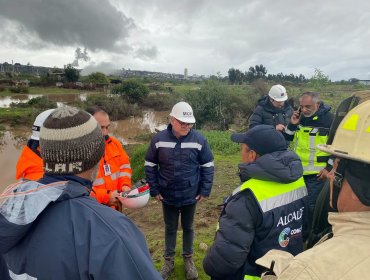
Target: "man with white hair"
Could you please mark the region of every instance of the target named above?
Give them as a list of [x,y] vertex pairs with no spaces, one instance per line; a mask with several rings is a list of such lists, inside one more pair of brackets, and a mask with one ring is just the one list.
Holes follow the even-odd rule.
[[195,279],[199,276],[193,261],[193,241],[194,237],[193,222],[197,202],[201,202],[202,200],[210,195],[213,180],[214,168],[213,156],[207,141],[200,133],[192,128],[195,120],[191,106],[185,102],[179,102],[173,106],[170,116],[170,123],[166,129],[156,134],[153,138],[145,156],[145,167],[146,177],[150,187],[150,194],[162,203],[165,226],[165,263],[161,271],[162,278],[166,279],[171,275],[174,268],[174,261],[178,223],[179,217],[181,213],[181,223],[183,231],[183,250],[182,254],[184,259],[186,275],[187,279]]

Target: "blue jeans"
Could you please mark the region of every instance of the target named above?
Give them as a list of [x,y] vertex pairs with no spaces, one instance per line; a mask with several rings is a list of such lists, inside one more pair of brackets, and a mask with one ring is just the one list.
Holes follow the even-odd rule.
[[196,204],[187,205],[179,207],[162,203],[163,214],[164,218],[165,226],[165,252],[164,257],[174,257],[175,253],[176,241],[178,225],[179,217],[181,213],[181,224],[183,231],[183,255],[189,255],[193,254],[193,244],[194,236],[193,223],[196,206]]

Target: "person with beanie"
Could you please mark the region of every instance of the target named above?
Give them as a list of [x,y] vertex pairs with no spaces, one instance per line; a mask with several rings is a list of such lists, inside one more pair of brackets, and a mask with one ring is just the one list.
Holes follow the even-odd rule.
[[287,102],[288,96],[285,87],[281,85],[273,85],[270,90],[268,95],[262,97],[258,100],[257,105],[254,111],[249,120],[249,128],[252,128],[258,125],[264,124],[273,126],[277,131],[283,131],[289,123],[291,117],[293,113],[293,109]]
[[360,104],[347,113],[336,131],[332,144],[319,144],[317,148],[336,157],[335,165],[328,175],[330,186],[330,206],[337,212],[329,212],[328,220],[332,227],[332,232],[325,236],[312,248],[294,257],[286,252],[274,250],[270,251],[262,258],[257,261],[265,267],[270,267],[271,261],[275,262],[274,278],[270,275],[264,279],[273,279],[296,280],[300,279],[335,280],[369,279],[370,253],[370,148],[369,144],[370,138],[370,100]]
[[256,279],[261,275],[263,267],[255,264],[255,260],[259,258],[272,249],[280,249],[291,253],[295,255],[303,251],[303,235],[306,228],[307,220],[306,216],[307,192],[302,176],[303,170],[299,157],[294,153],[287,150],[285,140],[282,134],[273,127],[266,125],[259,125],[249,130],[245,133],[233,134],[231,140],[241,144],[241,150],[242,162],[239,167],[242,184],[234,190],[232,194],[226,201],[220,217],[214,241],[203,261],[204,271],[213,279],[233,280]]
[[[94,117],[82,110],[66,106],[54,110],[44,122],[40,132],[40,151],[43,161],[45,174],[37,181],[29,181],[19,182],[8,187],[0,197],[0,254],[5,262],[11,279],[52,279],[57,280],[70,279],[161,279],[152,262],[144,236],[131,220],[122,214],[99,203],[89,195],[98,170],[98,164],[104,153],[105,140],[100,127]],[[8,279],[6,273],[0,279]]]
[[131,179],[132,171],[129,158],[118,139],[108,134],[108,132],[110,125],[110,121],[108,113],[101,108],[96,106],[97,107],[91,107],[86,109],[87,112],[94,116],[101,128],[106,142],[104,154],[100,161],[99,165],[98,174],[93,183],[93,190],[90,194],[96,198],[98,202],[116,209],[121,212],[122,210],[122,204],[117,198],[120,192],[128,191],[131,190]]
[[43,167],[43,163],[40,152],[39,141],[40,130],[42,125],[45,120],[55,109],[49,109],[44,111],[37,116],[32,127],[32,134],[26,145],[23,149],[20,157],[16,165],[16,180],[37,180],[41,178],[44,172]]

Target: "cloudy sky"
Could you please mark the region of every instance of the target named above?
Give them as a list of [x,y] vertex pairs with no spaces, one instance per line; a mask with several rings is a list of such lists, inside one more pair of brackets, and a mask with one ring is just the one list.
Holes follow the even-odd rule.
[[245,71],[251,66],[262,63],[272,75],[278,73],[312,76],[315,68],[320,68],[333,80],[346,80],[350,78],[370,79],[370,0],[351,1],[345,0],[310,1],[282,0],[235,0],[231,1],[217,0],[0,0],[0,63],[3,62],[62,67],[76,59],[75,49],[80,48],[79,68],[83,68],[87,71],[106,71],[123,68],[174,73],[183,73],[184,68],[188,68],[189,74],[208,75],[218,74],[227,75],[228,69],[232,67]]

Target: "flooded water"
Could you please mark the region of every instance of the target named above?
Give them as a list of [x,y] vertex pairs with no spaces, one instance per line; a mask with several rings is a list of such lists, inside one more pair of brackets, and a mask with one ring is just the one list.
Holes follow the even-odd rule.
[[[15,128],[9,128],[0,139],[0,163],[1,177],[0,192],[4,190],[6,186],[15,182],[15,168],[22,149],[26,143],[31,134],[31,128],[19,126]],[[142,117],[133,117],[123,120],[111,122],[110,135],[112,135],[119,139],[124,145],[135,143],[135,137],[145,133],[154,132],[156,128],[160,130],[165,128],[167,123],[168,111],[162,112],[147,111],[143,113]]]
[[50,100],[56,102],[58,106],[60,106],[65,103],[75,101],[86,101],[87,95],[87,93],[82,93],[74,94],[68,93],[66,94],[51,94],[47,95],[39,94],[15,94],[11,96],[1,96],[0,99],[0,108],[5,108],[10,107],[11,102],[12,103],[25,103],[29,101],[30,99],[45,96]]

